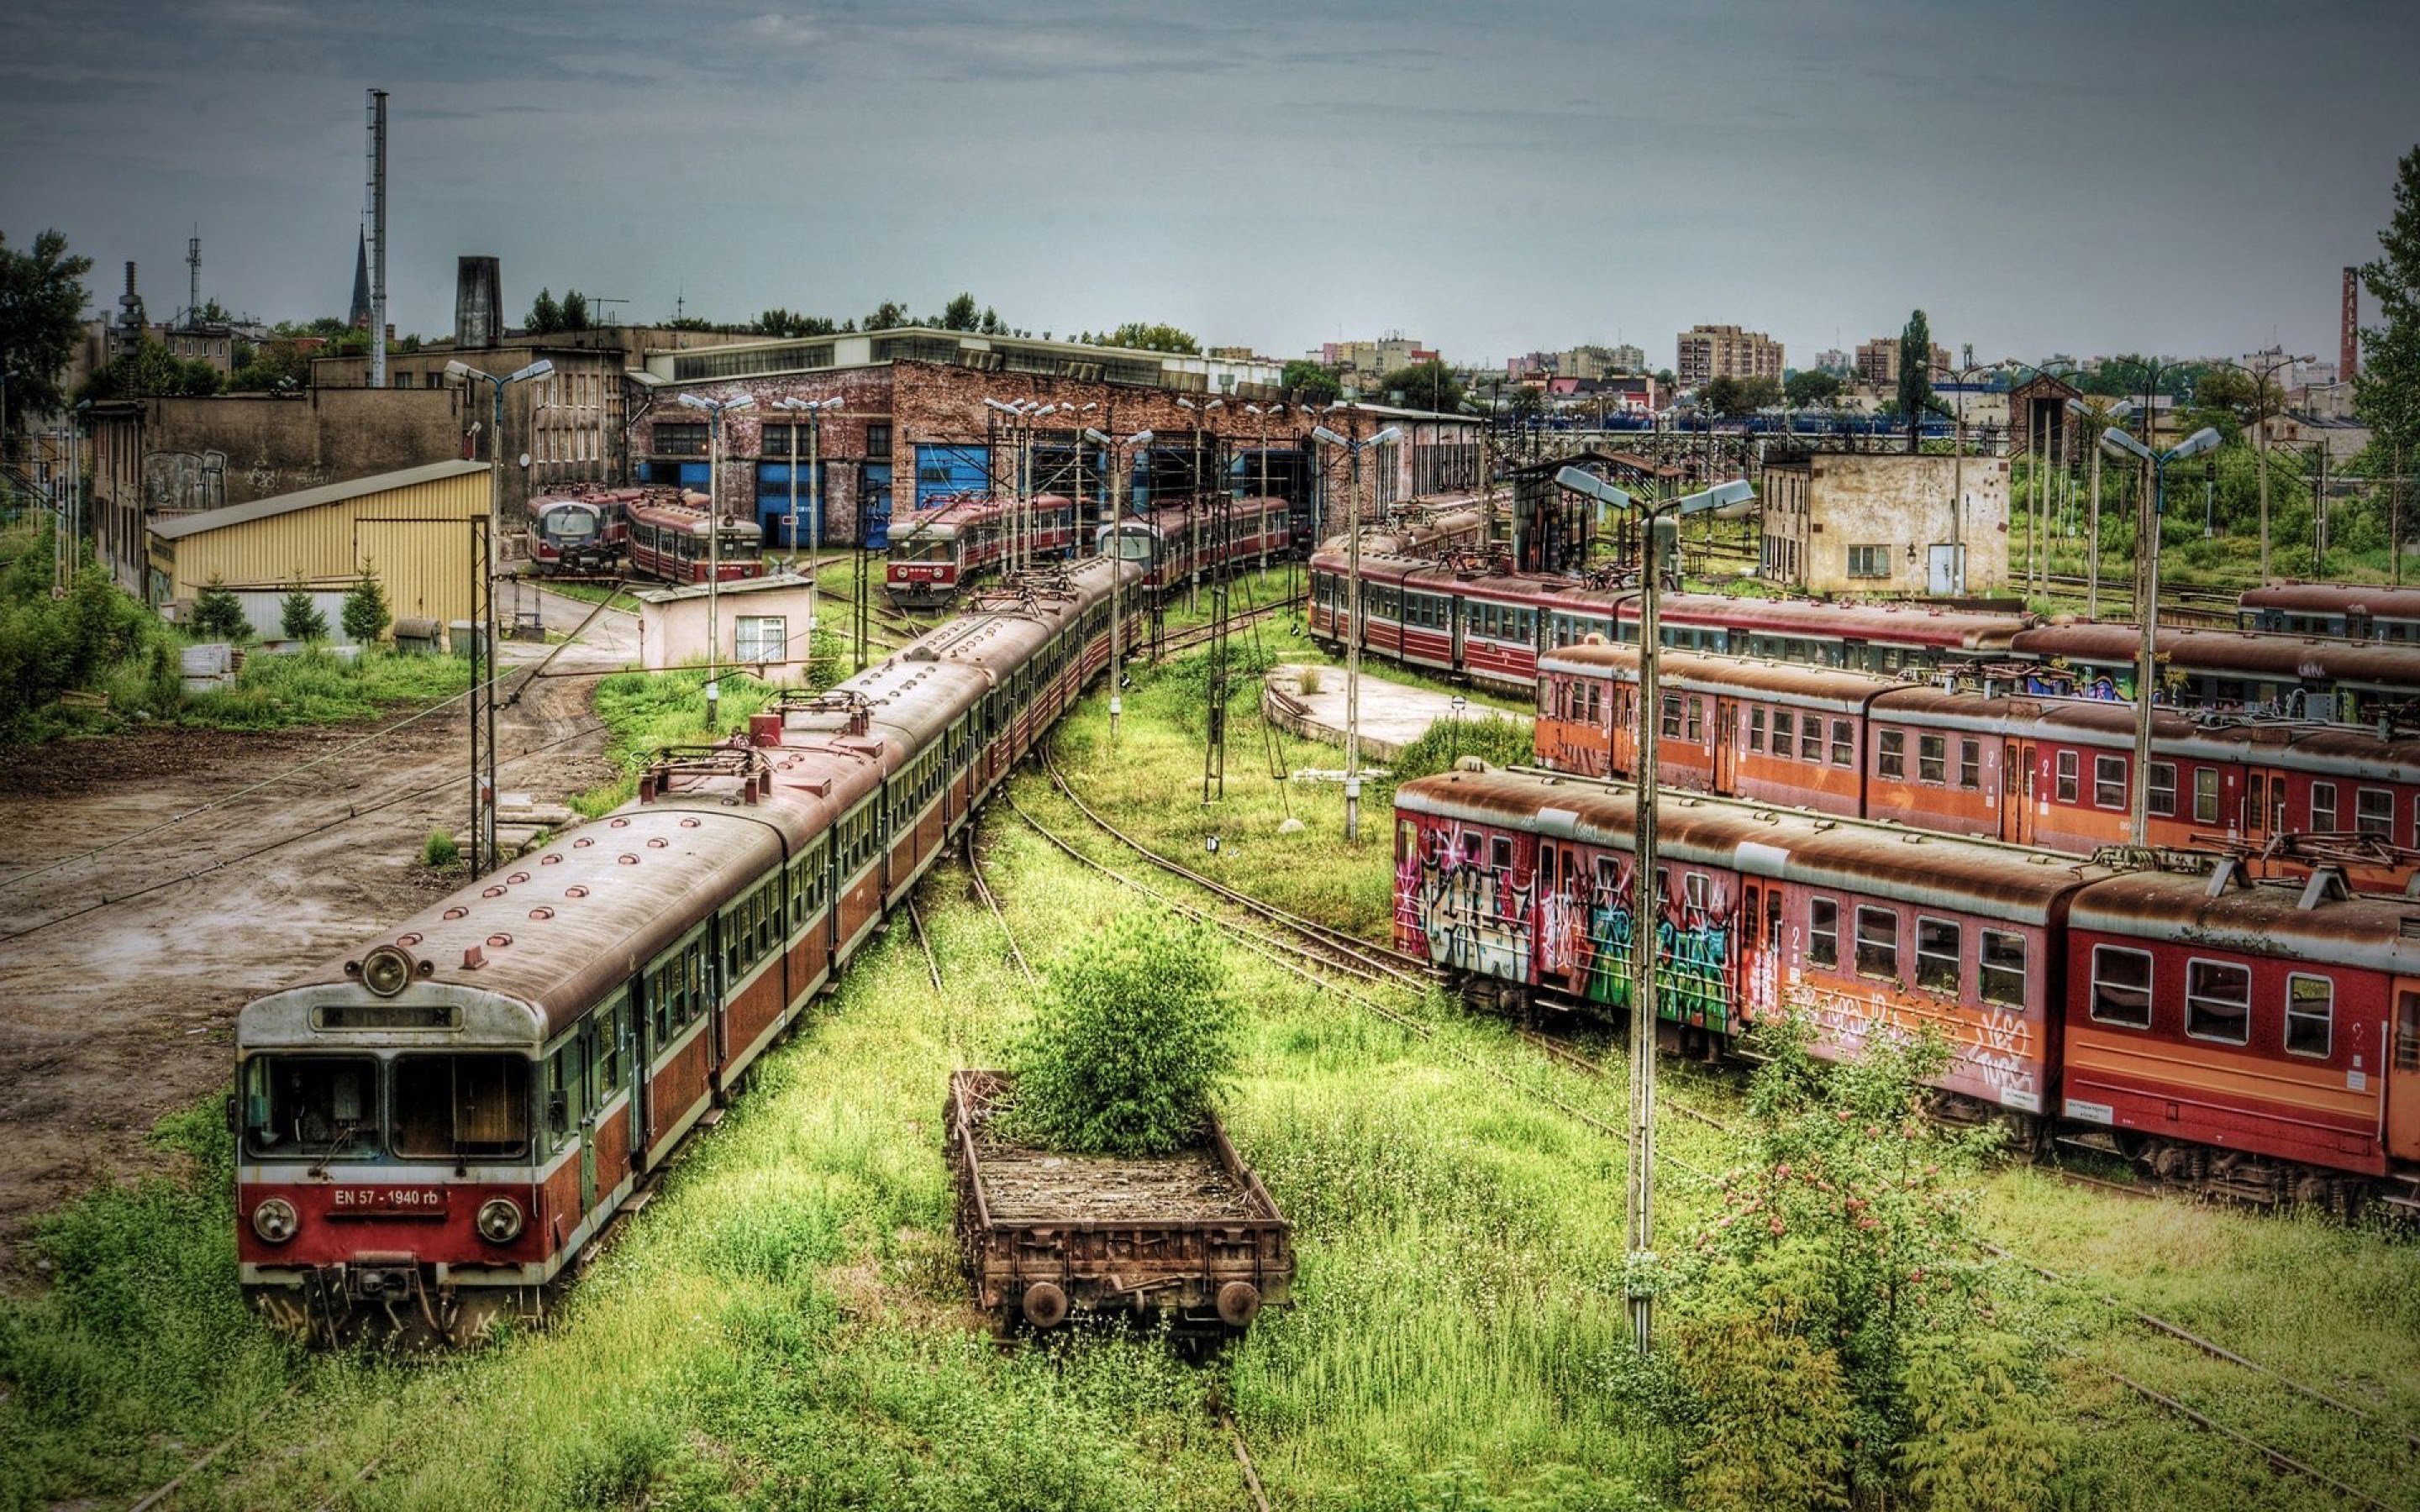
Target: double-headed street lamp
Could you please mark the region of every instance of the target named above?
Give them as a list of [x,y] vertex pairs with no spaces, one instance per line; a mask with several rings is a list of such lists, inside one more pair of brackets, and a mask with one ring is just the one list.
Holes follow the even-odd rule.
[[[1653,1105],[1655,1067],[1657,918],[1662,905],[1656,884],[1660,627],[1662,579],[1676,555],[1679,517],[1708,511],[1733,517],[1754,505],[1755,490],[1745,480],[1732,480],[1657,504],[1642,504],[1625,490],[1578,468],[1566,466],[1556,475],[1559,486],[1601,504],[1640,512],[1647,524],[1641,577],[1633,891],[1632,971],[1630,1118],[1631,1151],[1628,1192],[1628,1242],[1633,1256],[1644,1260],[1652,1255]],[[1651,1343],[1652,1295],[1635,1290],[1628,1299],[1637,1347],[1644,1355]]]
[[709,548],[707,622],[709,648],[706,691],[708,734],[715,733],[719,709],[719,618],[720,548],[721,516],[719,482],[719,464],[723,446],[725,416],[730,412],[754,409],[755,399],[746,393],[721,400],[710,400],[687,392],[678,396],[680,405],[707,414],[709,430],[708,527]]
[[2138,620],[2141,629],[2136,673],[2136,724],[2133,778],[2130,787],[2130,840],[2136,849],[2148,848],[2148,799],[2153,728],[2152,695],[2155,687],[2158,578],[2162,522],[2164,512],[2164,473],[2166,466],[2217,447],[2223,438],[2214,428],[2206,427],[2166,451],[2156,451],[2124,430],[2112,426],[2102,431],[2101,446],[2143,464],[2151,474],[2137,549],[2143,563],[2139,582]]
[[2071,396],[2065,401],[2066,409],[2092,433],[2093,441],[2087,546],[2087,592],[2086,619],[2097,620],[2099,593],[2102,455],[2103,451],[2098,444],[2099,435],[2132,413],[2133,406],[2132,399],[2121,399],[2110,405]]
[[[1096,428],[1084,427],[1081,437],[1108,449],[1112,471],[1104,486],[1104,539],[1101,550],[1111,558],[1109,692],[1109,731],[1112,741],[1117,734],[1122,708],[1123,674],[1121,586],[1125,557],[1118,501],[1118,477],[1130,473],[1132,453],[1149,444],[1155,434],[1147,429],[1136,432],[1122,441]],[[1119,468],[1117,455],[1123,450],[1127,455],[1127,466]]]
[[1175,401],[1177,406],[1193,413],[1193,452],[1194,499],[1187,512],[1187,552],[1189,563],[1187,587],[1188,609],[1197,607],[1202,557],[1199,548],[1200,524],[1199,518],[1203,494],[1201,455],[1204,418],[1208,412],[1224,408],[1224,398],[1216,398],[1197,407],[1191,399],[1179,395]]
[[1368,449],[1392,443],[1401,437],[1400,427],[1387,427],[1365,439],[1342,435],[1323,424],[1314,428],[1311,435],[1320,441],[1343,448],[1349,457],[1353,517],[1348,525],[1348,556],[1346,624],[1346,734],[1344,838],[1349,844],[1357,839],[1360,784],[1357,715],[1360,649],[1361,645],[1359,552],[1364,503],[1361,498],[1362,455]]

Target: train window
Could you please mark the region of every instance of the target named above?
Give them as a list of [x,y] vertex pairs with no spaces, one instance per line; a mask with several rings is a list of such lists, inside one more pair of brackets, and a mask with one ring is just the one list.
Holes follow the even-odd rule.
[[[517,1158],[524,1153],[528,1135],[528,1060],[514,1056],[494,1054],[405,1056],[396,1061],[394,1149],[401,1157],[448,1160]],[[582,1074],[573,1087],[585,1091],[583,1041],[574,1039],[562,1052]]]
[[2108,809],[2123,809],[2128,803],[2126,760],[2120,756],[2103,755],[2095,758],[2095,807]]
[[2147,798],[2149,811],[2153,815],[2173,816],[2176,812],[2177,768],[2174,763],[2152,763],[2149,768],[2149,787]]
[[1747,749],[1752,752],[1762,752],[1765,748],[1766,710],[1760,706],[1751,709],[1747,735]]
[[597,1010],[592,1021],[592,1028],[598,1043],[594,1057],[597,1066],[599,1101],[611,1098],[622,1088],[626,1071],[625,1044],[629,1027],[629,996],[628,988],[617,991],[608,1003]]
[[1918,917],[1916,943],[1916,980],[1919,988],[1953,995],[1960,991],[1962,956],[1962,927],[1955,921]]
[[2393,1061],[2395,1069],[2399,1072],[2420,1071],[2420,991],[2407,990],[2399,992],[2394,1030]]
[[1921,781],[1937,784],[1947,784],[1947,737],[1939,734],[1924,734],[1919,736],[1918,762],[1918,777]]
[[1745,889],[1745,904],[1742,914],[1742,932],[1744,947],[1751,950],[1759,947],[1760,908],[1761,888],[1753,883]]
[[1776,710],[1773,715],[1773,753],[1776,758],[1789,759],[1793,755],[1795,717],[1791,711]]
[[1492,838],[1491,857],[1491,869],[1499,872],[1511,871],[1513,863],[1513,847],[1510,837],[1498,836]]
[[1856,913],[1855,966],[1860,975],[1895,979],[1899,974],[1899,918],[1895,912],[1882,908],[1860,906]]
[[1878,736],[1877,775],[1884,779],[1902,780],[1905,775],[1904,761],[1904,733],[1898,731],[1883,731]]
[[2328,978],[2296,973],[2288,976],[2284,1027],[2284,1048],[2290,1054],[2326,1059],[2332,1048],[2333,982]]
[[1769,886],[1765,894],[1765,920],[1764,936],[1769,949],[1776,949],[1781,945],[1782,930],[1781,915],[1782,905],[1782,889],[1776,886]]
[[1817,898],[1809,900],[1809,914],[1807,959],[1811,964],[1835,967],[1838,964],[1838,904],[1832,899]]
[[2316,832],[2334,832],[2337,826],[2336,786],[2332,782],[2314,782],[2311,791],[2310,808],[2311,817],[2310,828]]
[[1668,739],[1677,739],[1681,737],[1683,721],[1682,707],[1683,700],[1679,694],[1663,694],[1661,702],[1662,710],[1661,728],[1663,736]]
[[1978,995],[1986,1002],[2023,1009],[2026,1002],[2026,962],[2025,938],[2020,933],[1986,929],[1982,931],[1978,958]]
[[2393,831],[2393,795],[2392,790],[2364,787],[2356,791],[2356,832],[2364,836],[2390,837]]
[[1702,744],[1704,729],[1704,699],[1692,696],[1686,702],[1686,740],[1693,744]]
[[259,1158],[357,1159],[376,1155],[382,1132],[378,1099],[378,1067],[368,1057],[254,1057],[245,1065],[243,1103],[246,1147]]
[[1463,856],[1466,863],[1475,866],[1479,862],[1482,848],[1482,836],[1474,832],[1465,832],[1461,838]]
[[1807,763],[1820,764],[1823,758],[1823,726],[1822,718],[1811,713],[1801,717],[1800,729],[1799,756]]
[[2146,1029],[2151,1026],[2153,959],[2146,950],[2099,944],[2093,949],[2090,1017],[2096,1022]]
[[1848,767],[1855,765],[1854,726],[1849,719],[1836,718],[1831,721],[1830,762],[1834,766]]
[[1981,786],[1980,768],[1980,743],[1973,738],[1961,741],[1960,776],[1960,787],[1971,791],[1979,790]]
[[2080,791],[2080,757],[2076,751],[2063,750],[2055,753],[2055,800],[2064,804],[2072,804],[2078,801]]
[[1684,875],[1684,899],[1687,906],[1694,911],[1702,911],[1708,906],[1709,886],[1708,879],[1704,873],[1692,872]]
[[2195,821],[2203,824],[2216,824],[2220,822],[2220,804],[2221,772],[2217,767],[2200,766],[2195,771]]
[[2189,1037],[2242,1045],[2248,1041],[2250,996],[2250,969],[2239,964],[2195,959],[2188,963],[2186,1000],[2186,1031]]

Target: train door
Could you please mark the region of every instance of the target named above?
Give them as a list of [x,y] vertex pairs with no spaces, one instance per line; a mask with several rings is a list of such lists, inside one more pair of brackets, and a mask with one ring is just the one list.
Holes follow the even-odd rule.
[[2255,767],[2248,770],[2242,821],[2246,841],[2258,845],[2285,832],[2285,811],[2287,794],[2286,775],[2281,769]]
[[1457,671],[1463,670],[1465,663],[1465,617],[1466,600],[1458,594],[1448,594],[1444,600],[1449,625],[1450,642],[1449,663]]
[[597,1203],[597,1106],[602,1079],[599,1071],[603,1037],[612,1033],[611,1020],[601,1024],[593,1019],[583,1030],[585,1072],[589,1082],[582,1103],[584,1111],[579,1126],[579,1202],[582,1214],[593,1212]]
[[640,990],[645,975],[642,973],[634,979],[626,1011],[618,1016],[614,1030],[620,1045],[619,1060],[629,1090],[630,1103],[626,1120],[630,1149],[630,1167],[635,1170],[642,1163],[649,1140],[648,1111],[650,1105],[648,1062],[645,1045],[646,1009]]
[[2420,979],[2406,978],[2396,980],[2386,1102],[2386,1149],[2392,1158],[2406,1161],[2420,1159]]
[[1728,795],[1736,792],[1736,731],[1738,709],[1736,701],[1726,697],[1717,697],[1713,731],[1713,792]]
[[2037,747],[2033,742],[2011,739],[2003,742],[2003,790],[2001,839],[2020,844],[2032,844],[2036,814],[2036,771]]

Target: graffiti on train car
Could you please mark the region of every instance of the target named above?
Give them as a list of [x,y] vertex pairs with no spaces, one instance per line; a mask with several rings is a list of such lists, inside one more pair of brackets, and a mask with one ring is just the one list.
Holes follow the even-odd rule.
[[2035,1030],[2020,1009],[1986,1004],[1944,1004],[1877,990],[1863,992],[1808,980],[1798,968],[1790,969],[1789,996],[1814,1031],[1817,1052],[1828,1057],[1855,1058],[1872,1039],[1900,1041],[1931,1029],[1944,1038],[1953,1058],[1940,1084],[1947,1089],[2031,1113],[2040,1110],[2040,1060]]
[[1509,844],[1499,858],[1485,833],[1458,825],[1421,828],[1399,863],[1396,895],[1412,912],[1406,921],[1436,964],[1510,980],[1526,980],[1525,960],[1534,896],[1534,875],[1523,879],[1512,864]]

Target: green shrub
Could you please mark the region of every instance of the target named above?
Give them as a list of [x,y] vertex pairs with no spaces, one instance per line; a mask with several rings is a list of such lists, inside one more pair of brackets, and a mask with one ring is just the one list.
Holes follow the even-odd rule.
[[225,588],[222,579],[215,575],[197,596],[188,620],[188,628],[196,640],[236,641],[250,639],[251,627],[240,602],[233,594]]
[[460,859],[458,847],[450,833],[442,828],[433,828],[425,841],[422,858],[423,864],[433,869],[446,869],[457,865]]
[[286,640],[309,641],[326,639],[329,627],[325,615],[317,609],[307,590],[298,580],[281,603],[281,629]]
[[1033,1022],[1009,1055],[1016,1090],[1002,1131],[1020,1140],[1071,1152],[1159,1155],[1185,1147],[1202,1135],[1215,1098],[1226,1089],[1235,1058],[1234,1005],[1229,995],[1224,955],[1204,931],[1154,913],[1123,914],[1103,935],[1062,952],[1045,966]]
[[1439,720],[1388,765],[1392,779],[1399,782],[1450,770],[1460,757],[1477,757],[1497,767],[1535,763],[1532,726],[1527,721],[1490,714],[1475,718]]
[[363,577],[346,596],[341,614],[342,625],[349,639],[365,645],[377,641],[383,635],[392,617],[375,569],[365,563]]

